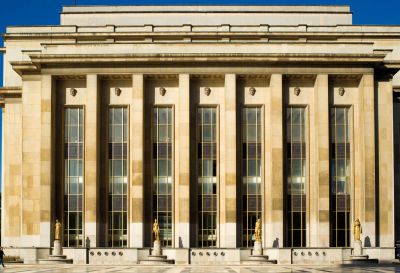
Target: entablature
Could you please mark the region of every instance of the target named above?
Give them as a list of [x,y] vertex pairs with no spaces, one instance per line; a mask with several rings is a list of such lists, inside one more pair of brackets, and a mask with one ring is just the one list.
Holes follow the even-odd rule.
[[40,73],[41,69],[63,68],[73,70],[81,68],[122,68],[143,66],[144,67],[163,67],[163,69],[170,67],[189,67],[190,65],[200,67],[215,67],[219,66],[228,67],[270,67],[274,66],[297,67],[303,67],[307,68],[319,65],[328,67],[332,66],[348,68],[349,67],[361,67],[372,68],[380,66],[384,66],[384,60],[385,54],[378,53],[374,54],[290,54],[287,53],[277,54],[225,54],[221,53],[215,54],[207,54],[202,54],[29,54],[31,61],[10,62],[14,70],[19,74],[29,74]]
[[18,86],[7,86],[5,87],[0,87],[0,96],[3,100],[6,98],[21,98],[22,94],[22,87]]
[[264,41],[270,39],[297,39],[314,40],[318,39],[322,40],[357,39],[400,39],[400,26],[367,26],[347,25],[325,26],[295,25],[282,26],[276,25],[232,25],[228,24],[220,25],[195,25],[186,24],[182,25],[157,25],[123,26],[108,25],[102,26],[50,26],[28,27],[7,27],[7,33],[3,34],[4,40],[19,40],[23,39],[34,40],[57,39],[61,40],[70,39],[72,43],[77,43],[81,41],[96,40],[123,42],[127,40],[131,42],[152,39],[158,40],[163,39],[168,39],[183,40],[189,43],[196,39],[213,38],[217,42],[221,39],[248,39],[256,41],[260,40]]

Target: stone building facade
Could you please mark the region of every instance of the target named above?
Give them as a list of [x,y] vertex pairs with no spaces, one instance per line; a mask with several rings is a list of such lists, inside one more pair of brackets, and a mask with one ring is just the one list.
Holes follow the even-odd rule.
[[32,263],[49,254],[54,237],[54,224],[57,218],[62,222],[64,252],[77,263],[85,263],[86,246],[90,240],[90,263],[134,263],[147,254],[152,244],[152,223],[156,218],[160,224],[161,236],[166,255],[180,263],[239,263],[249,255],[254,241],[254,227],[256,219],[262,219],[262,235],[265,252],[281,264],[312,263],[339,263],[351,253],[353,221],[359,218],[363,227],[362,240],[367,254],[382,261],[393,260],[395,235],[400,236],[399,201],[399,98],[400,76],[396,76],[400,63],[400,26],[361,26],[352,24],[352,14],[348,6],[72,6],[63,8],[60,26],[9,27],[4,37],[4,86],[0,89],[3,120],[3,150],[1,242],[6,249]]

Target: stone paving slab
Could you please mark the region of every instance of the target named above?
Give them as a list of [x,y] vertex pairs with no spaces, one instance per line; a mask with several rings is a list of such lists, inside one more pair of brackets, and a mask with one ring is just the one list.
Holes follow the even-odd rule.
[[99,273],[105,273],[109,272],[124,273],[204,273],[267,273],[271,272],[284,273],[304,273],[308,272],[317,273],[336,273],[340,272],[371,273],[400,272],[400,265],[385,265],[363,266],[278,266],[274,265],[268,266],[183,266],[143,266],[139,265],[131,266],[105,266],[98,265],[94,266],[90,265],[50,265],[6,265],[5,269],[0,268],[0,272],[25,273]]

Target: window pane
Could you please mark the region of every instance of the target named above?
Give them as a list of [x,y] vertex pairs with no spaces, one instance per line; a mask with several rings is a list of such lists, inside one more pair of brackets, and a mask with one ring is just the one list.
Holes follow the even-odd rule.
[[122,125],[122,109],[120,108],[116,108],[112,109],[114,110],[114,125]]
[[109,176],[108,217],[108,243],[109,247],[125,247],[127,242],[126,214],[127,208],[127,174],[128,166],[126,158],[127,158],[129,144],[126,143],[128,139],[129,129],[127,125],[128,123],[127,107],[112,107],[109,111],[109,152]]
[[287,193],[286,197],[287,217],[287,224],[286,228],[287,240],[285,244],[289,247],[305,247],[306,237],[306,221],[301,219],[305,219],[306,209],[306,158],[305,127],[305,109],[300,107],[288,107],[287,110],[286,139],[286,172]]
[[84,146],[83,143],[83,108],[66,108],[64,116],[64,129],[65,133],[64,142],[64,172],[65,176],[64,181],[64,234],[65,238],[64,242],[65,246],[78,247],[82,245],[82,227],[81,222],[82,222],[83,180],[83,165],[82,167]]
[[203,107],[198,109],[197,140],[198,154],[197,174],[198,178],[197,195],[198,206],[197,217],[198,228],[197,237],[197,245],[200,247],[212,247],[216,245],[216,240],[215,231],[216,227],[215,218],[213,222],[209,221],[211,216],[215,215],[217,207],[216,203],[217,197],[216,158],[217,143],[216,142],[216,115],[215,108]]
[[172,199],[171,195],[172,191],[172,130],[172,112],[170,107],[156,107],[153,109],[154,117],[154,122],[152,128],[154,137],[153,138],[153,167],[154,171],[153,176],[153,221],[158,218],[160,229],[160,236],[163,246],[170,247],[172,244],[172,228],[170,216],[168,218],[167,214],[172,215]]
[[332,247],[350,247],[350,222],[348,217],[350,213],[350,189],[351,185],[350,152],[350,139],[349,137],[350,127],[348,114],[350,109],[346,107],[332,107],[330,110],[330,141],[331,145],[330,162],[331,178],[330,182],[331,184],[330,205],[332,209],[330,211],[330,231],[331,235],[330,242]]
[[242,190],[243,210],[242,235],[243,233],[242,241],[244,247],[252,247],[254,244],[254,231],[255,223],[259,217],[261,218],[261,161],[261,123],[261,109],[257,107],[250,108],[246,106],[243,110],[243,121],[242,125],[243,137],[242,143],[243,151],[242,149],[243,183]]

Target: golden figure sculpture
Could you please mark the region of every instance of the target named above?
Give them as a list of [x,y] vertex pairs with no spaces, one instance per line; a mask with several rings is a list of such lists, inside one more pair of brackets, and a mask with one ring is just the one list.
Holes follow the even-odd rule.
[[261,219],[258,219],[255,226],[255,239],[256,241],[261,242]]
[[159,225],[157,219],[154,220],[153,229],[154,237],[155,241],[159,241],[159,236],[160,232]]
[[56,219],[55,228],[55,240],[60,240],[60,236],[61,224],[58,220],[59,219]]
[[360,237],[362,233],[362,229],[361,224],[359,220],[360,219],[356,219],[354,225],[354,240],[356,241],[360,241]]

